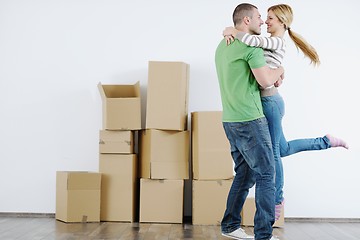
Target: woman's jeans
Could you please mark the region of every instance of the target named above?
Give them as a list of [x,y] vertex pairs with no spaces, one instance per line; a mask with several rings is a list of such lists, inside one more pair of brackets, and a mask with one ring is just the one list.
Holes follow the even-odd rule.
[[301,139],[294,140],[287,142],[284,136],[282,128],[282,119],[285,113],[285,109],[284,102],[280,94],[274,94],[276,95],[263,97],[261,99],[264,113],[268,122],[271,138],[273,149],[275,164],[275,185],[276,189],[275,198],[275,203],[278,204],[282,202],[283,198],[284,175],[283,170],[283,166],[282,162],[281,157],[285,157],[302,151],[319,150],[326,149],[331,147],[329,139],[326,136],[317,138]]
[[234,163],[235,176],[228,195],[225,213],[221,223],[221,229],[223,233],[229,233],[240,228],[241,218],[240,213],[250,188],[256,184],[255,189],[255,193],[256,211],[254,221],[254,227],[255,239],[270,239],[272,235],[272,226],[274,222],[275,202],[275,185],[274,178],[275,170],[274,161],[269,130],[266,118],[261,118],[256,120],[244,122],[223,122],[223,126],[231,147],[231,152]]

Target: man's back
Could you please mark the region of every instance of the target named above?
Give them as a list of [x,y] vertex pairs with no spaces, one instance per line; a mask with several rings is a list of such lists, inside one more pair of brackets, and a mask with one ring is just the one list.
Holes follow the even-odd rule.
[[257,68],[265,66],[266,64],[262,49],[249,47],[237,40],[233,41],[229,46],[226,45],[226,41],[222,40],[216,49],[215,60],[223,107],[223,122],[241,122],[253,120],[264,116],[263,114],[258,85],[251,71],[252,68]]

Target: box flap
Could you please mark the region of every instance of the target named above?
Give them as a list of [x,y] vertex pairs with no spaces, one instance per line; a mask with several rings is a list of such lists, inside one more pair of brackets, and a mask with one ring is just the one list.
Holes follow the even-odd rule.
[[140,85],[140,81],[138,81],[134,86],[135,96],[137,97],[141,97]]
[[104,101],[106,98],[106,96],[103,88],[101,82],[99,82],[98,85],[97,84],[102,100]]
[[110,98],[140,98],[140,83],[139,80],[136,84],[132,85],[116,84],[118,85],[102,85],[100,81],[98,85],[99,91],[103,99]]

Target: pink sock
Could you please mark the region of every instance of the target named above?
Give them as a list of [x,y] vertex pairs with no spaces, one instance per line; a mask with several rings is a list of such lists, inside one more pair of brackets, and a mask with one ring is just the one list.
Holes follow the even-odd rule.
[[281,214],[282,210],[285,200],[283,199],[284,200],[280,203],[275,205],[275,219],[276,221],[280,219]]
[[337,138],[329,134],[328,134],[325,136],[329,139],[331,147],[343,147],[347,149],[349,148],[348,144],[343,140],[339,138]]

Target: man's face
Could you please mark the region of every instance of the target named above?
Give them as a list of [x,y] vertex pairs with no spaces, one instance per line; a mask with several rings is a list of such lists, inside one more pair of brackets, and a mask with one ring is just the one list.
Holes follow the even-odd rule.
[[264,23],[258,10],[259,9],[254,9],[252,18],[249,18],[249,30],[250,34],[260,35],[261,33],[261,25],[265,24]]

